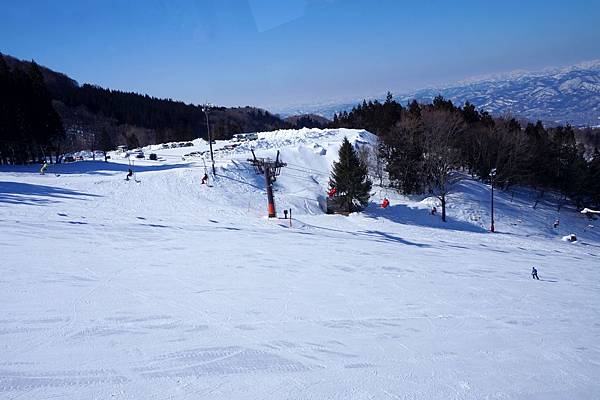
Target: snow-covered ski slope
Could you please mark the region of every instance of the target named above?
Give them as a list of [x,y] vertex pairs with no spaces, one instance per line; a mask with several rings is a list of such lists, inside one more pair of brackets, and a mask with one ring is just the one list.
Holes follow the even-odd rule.
[[[0,168],[0,399],[545,399],[600,399],[600,226],[566,206],[558,213],[550,196],[533,210],[534,195],[526,190],[496,193],[496,234],[489,234],[489,187],[467,179],[450,199],[448,224],[428,214],[432,199],[402,197],[375,186],[372,205],[364,212],[347,217],[323,215],[318,203],[326,188],[330,167],[344,135],[354,142],[369,143],[374,139],[368,132],[349,130],[304,130],[260,133],[258,141],[245,143],[232,150],[220,150],[230,142],[216,142],[217,176],[209,187],[199,184],[205,168],[201,159],[182,155],[208,149],[207,143],[196,141],[194,147],[143,150],[158,153],[159,161],[140,160],[133,163],[138,183],[124,181],[129,162],[113,153],[111,163],[87,161],[49,167],[48,174],[41,176],[34,167]],[[277,181],[275,196],[280,216],[284,207],[293,209],[295,219],[291,228],[285,220],[267,220],[263,179],[246,162],[252,146],[259,157],[280,155],[288,164]],[[575,244],[560,240],[572,232],[580,239]],[[392,205],[383,211],[377,205],[385,195]],[[531,266],[537,267],[541,281],[531,280]],[[551,225],[558,216],[561,225],[555,229]]]

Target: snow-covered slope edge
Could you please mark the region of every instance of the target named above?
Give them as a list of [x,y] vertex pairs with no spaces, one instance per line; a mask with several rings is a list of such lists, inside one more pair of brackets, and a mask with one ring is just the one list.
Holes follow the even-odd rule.
[[[280,399],[284,398],[337,399],[398,398],[435,399],[554,399],[599,397],[600,351],[599,345],[600,274],[597,230],[573,209],[561,210],[558,230],[551,227],[557,209],[551,202],[539,204],[534,212],[529,191],[497,194],[498,235],[486,232],[488,187],[466,179],[451,200],[447,225],[427,213],[431,198],[403,198],[383,189],[375,188],[372,206],[348,217],[324,215],[314,201],[326,188],[330,165],[344,136],[366,144],[373,138],[367,132],[302,130],[261,133],[258,141],[226,150],[227,141],[215,143],[217,176],[208,187],[200,184],[205,162],[189,153],[208,149],[202,140],[187,148],[154,148],[160,161],[136,160],[133,166],[138,183],[124,180],[129,162],[113,153],[111,163],[89,161],[53,166],[43,177],[33,168],[0,168],[0,399],[96,398],[101,399]],[[246,163],[253,145],[258,156],[274,156],[278,149],[287,165],[276,183],[277,206],[294,208],[295,220],[267,219],[263,181]],[[382,196],[389,196],[393,204],[386,211],[376,206]],[[560,236],[576,232],[579,243],[563,242]],[[531,280],[531,266],[537,267],[541,281]]]
[[[195,217],[208,217],[214,213],[223,213],[248,216],[251,220],[265,214],[266,202],[263,176],[255,173],[248,161],[254,151],[257,157],[269,157],[274,159],[279,151],[281,160],[287,163],[275,185],[276,206],[281,210],[291,208],[296,216],[323,214],[322,201],[327,189],[332,164],[337,158],[337,153],[342,140],[346,136],[356,148],[373,145],[377,138],[367,131],[348,129],[303,129],[258,132],[258,140],[240,143],[219,140],[214,146],[217,174],[210,188],[200,185],[201,176],[210,169],[210,159],[207,142],[197,139],[192,147],[169,148],[160,144],[142,149],[147,157],[151,151],[158,155],[159,161],[140,160],[113,152],[109,163],[89,161],[53,166],[48,177],[30,176],[34,180],[46,181],[58,173],[60,177],[55,177],[53,183],[96,195],[95,207],[113,208],[117,202],[125,215],[133,215],[139,211],[152,209],[158,214],[175,214],[170,217],[176,219],[178,213],[188,214],[193,208]],[[450,197],[448,207],[449,222],[444,224],[437,216],[428,215],[428,211],[438,202],[435,198],[424,196],[401,196],[391,189],[374,186],[370,206],[355,218],[387,219],[401,224],[417,224],[421,226],[484,232],[490,227],[490,195],[489,186],[465,177]],[[567,205],[558,212],[558,200],[548,193],[535,210],[536,193],[525,188],[513,188],[508,192],[496,191],[496,228],[515,235],[539,235],[551,237],[561,237],[567,229],[585,236],[595,235],[596,230],[590,227],[590,222],[571,206]],[[133,187],[121,179],[130,166],[142,184]],[[391,208],[380,210],[379,205],[384,196],[391,200]],[[555,219],[561,220],[560,229],[553,229]],[[33,171],[36,167],[30,167],[13,171]],[[13,177],[23,176],[20,172],[14,172]],[[106,187],[111,196],[103,195]]]

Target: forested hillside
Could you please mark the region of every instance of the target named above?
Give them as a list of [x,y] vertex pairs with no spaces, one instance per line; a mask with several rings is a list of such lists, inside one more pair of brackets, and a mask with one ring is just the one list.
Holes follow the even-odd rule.
[[[0,54],[0,80],[3,112],[0,116],[0,146],[3,162],[24,162],[38,160],[47,152],[55,152],[97,148],[109,142],[111,146],[122,144],[137,146],[164,142],[189,140],[200,137],[207,139],[206,115],[202,107],[168,99],[160,99],[146,95],[107,89],[88,84],[81,85],[67,76],[30,62],[21,61],[9,56]],[[241,132],[262,131],[288,127],[291,125],[267,111],[252,107],[227,108],[223,107],[212,107],[209,111],[209,121],[213,138],[224,139]],[[33,126],[34,122],[39,122],[41,126]],[[100,138],[110,138],[101,142]],[[40,118],[39,113],[46,115]]]
[[[565,199],[569,198],[580,206],[590,203],[600,206],[600,149],[596,147],[586,154],[583,144],[577,144],[575,130],[569,125],[548,128],[540,122],[523,125],[514,118],[492,116],[467,102],[460,108],[439,95],[429,104],[422,104],[414,101],[405,107],[395,101],[390,92],[385,102],[364,102],[350,111],[334,116],[333,127],[362,128],[374,133],[380,138],[376,164],[380,174],[387,173],[391,185],[404,194],[421,193],[432,193],[439,197],[443,208],[448,194],[453,190],[453,185],[465,173],[486,182],[492,182],[506,189],[515,185],[526,185],[538,189],[540,199],[548,189],[559,191]],[[593,132],[586,130],[585,135],[594,138]],[[593,140],[588,138],[588,143],[593,144]]]

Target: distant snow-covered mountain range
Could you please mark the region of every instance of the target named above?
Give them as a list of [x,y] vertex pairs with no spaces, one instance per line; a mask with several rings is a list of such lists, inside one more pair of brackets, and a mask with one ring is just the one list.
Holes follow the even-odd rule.
[[[475,78],[445,86],[428,88],[395,96],[396,100],[404,104],[413,99],[423,102],[429,102],[438,94],[460,105],[467,101],[495,115],[509,114],[519,118],[531,120],[540,120],[552,124],[562,124],[569,123],[575,126],[600,126],[600,59],[561,68],[551,68],[535,72],[518,71],[500,75]],[[310,113],[332,118],[334,113],[350,109],[363,100],[344,102],[334,102],[327,104],[301,106],[278,110],[283,116]],[[385,96],[373,96],[381,101]]]

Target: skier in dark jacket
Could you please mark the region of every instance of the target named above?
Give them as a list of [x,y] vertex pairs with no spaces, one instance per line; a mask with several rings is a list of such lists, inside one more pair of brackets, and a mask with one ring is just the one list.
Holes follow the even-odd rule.
[[132,176],[133,176],[133,172],[131,168],[129,168],[128,171],[128,173],[125,180],[129,181]]
[[537,270],[534,266],[532,269],[531,275],[532,273],[532,279],[536,279],[539,280],[538,273],[537,275]]
[[207,184],[208,180],[208,175],[205,173],[203,177],[202,176],[201,184]]

